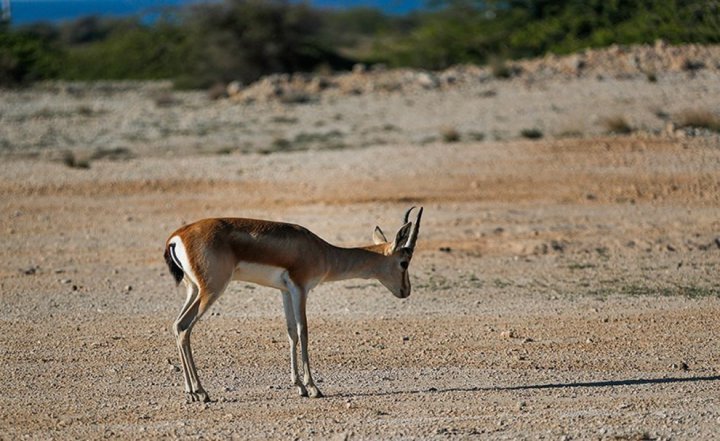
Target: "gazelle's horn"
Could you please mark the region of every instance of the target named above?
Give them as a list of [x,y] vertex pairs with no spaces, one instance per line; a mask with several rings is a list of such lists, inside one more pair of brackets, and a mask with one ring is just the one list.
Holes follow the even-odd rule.
[[404,216],[403,225],[407,223],[409,220],[410,213],[411,213],[414,208],[415,210],[415,206],[412,206],[411,208],[407,210]]
[[[420,223],[423,211],[423,207],[420,207],[418,211],[417,217],[415,223],[414,223],[409,237],[407,242],[406,247],[414,250],[417,240],[419,231]],[[409,215],[410,210],[409,210],[405,217]]]

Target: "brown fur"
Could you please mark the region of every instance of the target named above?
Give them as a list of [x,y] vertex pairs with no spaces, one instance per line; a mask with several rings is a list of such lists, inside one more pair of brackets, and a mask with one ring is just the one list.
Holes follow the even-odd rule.
[[[168,239],[179,235],[185,245],[193,270],[198,278],[231,276],[232,270],[238,262],[245,261],[285,268],[295,283],[303,285],[311,279],[324,277],[334,262],[325,261],[325,249],[329,248],[340,252],[341,249],[328,243],[302,226],[287,223],[241,218],[213,218],[198,221],[180,228],[171,234]],[[225,283],[219,280],[198,280],[202,292],[207,288],[217,288],[209,285]],[[386,254],[386,245],[372,245],[364,249],[375,254]],[[314,261],[308,259],[323,259]]]
[[[182,362],[186,389],[190,401],[208,401],[209,397],[200,384],[190,348],[190,332],[195,322],[222,293],[233,278],[250,281],[283,290],[283,301],[291,346],[291,365],[293,382],[301,395],[315,397],[323,396],[312,381],[307,348],[307,327],[305,309],[306,296],[313,287],[325,281],[355,278],[376,278],[398,298],[405,298],[410,295],[411,287],[407,270],[422,212],[420,208],[414,230],[408,221],[397,233],[394,242],[385,242],[358,248],[340,248],[328,243],[305,228],[294,224],[241,218],[220,218],[206,219],[184,226],[173,232],[166,243],[165,259],[177,280],[181,265],[188,291],[188,297],[175,323],[175,333]],[[180,239],[185,256],[178,256],[179,262],[172,258],[171,239],[177,235]],[[299,340],[301,347],[304,377],[299,381],[295,349]]]

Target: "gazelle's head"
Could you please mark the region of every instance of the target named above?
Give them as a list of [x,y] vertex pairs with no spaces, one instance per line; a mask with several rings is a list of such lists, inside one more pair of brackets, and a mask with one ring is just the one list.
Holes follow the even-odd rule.
[[398,298],[405,298],[409,296],[411,292],[411,286],[408,271],[409,266],[418,237],[420,222],[423,211],[422,206],[418,211],[416,219],[414,223],[409,221],[410,212],[416,207],[411,207],[404,215],[403,225],[397,233],[393,242],[388,241],[380,228],[376,226],[373,235],[373,240],[377,247],[382,247],[383,253],[388,260],[384,270],[378,280]]

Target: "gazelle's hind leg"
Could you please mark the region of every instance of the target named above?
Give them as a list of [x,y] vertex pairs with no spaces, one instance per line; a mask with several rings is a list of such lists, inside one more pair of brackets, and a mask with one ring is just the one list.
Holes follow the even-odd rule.
[[301,381],[298,374],[297,357],[297,347],[298,339],[297,326],[290,292],[286,290],[282,291],[283,304],[286,321],[287,331],[290,347],[291,382],[296,386],[300,396],[308,396],[307,390]]
[[183,371],[185,392],[188,397],[192,391],[189,373],[190,370],[189,365],[179,339],[182,328],[180,325],[183,317],[197,296],[198,292],[198,287],[186,277],[185,282],[187,293],[187,298],[174,324],[174,331],[176,338]]
[[200,295],[197,295],[190,304],[178,318],[175,324],[175,333],[177,337],[177,343],[183,364],[184,373],[186,385],[185,390],[188,402],[198,401],[207,402],[211,400],[208,395],[203,389],[198,377],[191,350],[190,341],[191,331],[199,316]]
[[177,339],[177,344],[183,364],[186,385],[185,389],[188,402],[200,401],[203,402],[210,402],[210,397],[202,386],[198,376],[192,353],[190,341],[191,330],[198,320],[216,299],[221,295],[230,279],[229,275],[222,286],[214,289],[211,287],[196,287],[196,294],[189,299],[175,323],[175,332]]

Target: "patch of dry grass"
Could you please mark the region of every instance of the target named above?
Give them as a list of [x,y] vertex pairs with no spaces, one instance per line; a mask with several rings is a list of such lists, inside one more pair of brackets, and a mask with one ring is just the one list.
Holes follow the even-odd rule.
[[523,129],[520,133],[522,137],[529,139],[540,139],[544,136],[543,132],[539,129],[535,128],[531,128],[527,129]]
[[617,134],[631,134],[634,130],[630,123],[626,119],[624,116],[618,115],[608,117],[603,120],[602,123],[606,131],[610,133]]
[[442,127],[440,133],[443,141],[447,143],[451,143],[460,141],[461,136],[459,131],[453,127]]
[[84,169],[90,169],[90,160],[83,158],[78,158],[73,152],[69,151],[64,151],[60,159],[62,163],[71,168]]
[[708,110],[702,109],[689,109],[678,114],[676,118],[676,125],[681,128],[685,128],[689,127],[696,128],[704,128],[716,132],[720,132],[720,116]]

